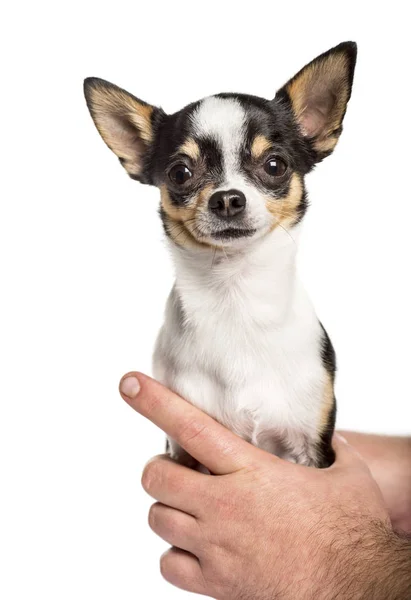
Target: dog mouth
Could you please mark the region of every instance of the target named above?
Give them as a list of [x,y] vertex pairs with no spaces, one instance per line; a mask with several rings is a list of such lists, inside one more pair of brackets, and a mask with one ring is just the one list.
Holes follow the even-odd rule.
[[213,232],[211,235],[214,239],[222,240],[237,239],[246,237],[250,237],[256,233],[256,229],[249,229],[229,228]]

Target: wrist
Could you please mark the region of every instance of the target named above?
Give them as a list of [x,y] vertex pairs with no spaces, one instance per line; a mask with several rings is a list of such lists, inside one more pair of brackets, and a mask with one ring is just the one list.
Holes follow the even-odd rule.
[[323,600],[328,600],[331,596],[341,600],[404,600],[411,597],[411,538],[396,533],[382,522],[375,522],[360,530],[354,531],[349,544],[339,552],[334,552],[328,566],[328,586],[323,587]]

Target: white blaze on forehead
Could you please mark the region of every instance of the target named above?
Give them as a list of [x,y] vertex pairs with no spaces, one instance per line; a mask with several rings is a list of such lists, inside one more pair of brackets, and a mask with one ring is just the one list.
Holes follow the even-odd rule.
[[238,101],[230,98],[221,98],[213,96],[203,100],[192,116],[192,120],[195,132],[198,136],[205,136],[214,138],[222,151],[224,164],[224,171],[227,178],[231,177],[235,173],[239,171],[239,153],[242,142],[244,138],[246,113]]

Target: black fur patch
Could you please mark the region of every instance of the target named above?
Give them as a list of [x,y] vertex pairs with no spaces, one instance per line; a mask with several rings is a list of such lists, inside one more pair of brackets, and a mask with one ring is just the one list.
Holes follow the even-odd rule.
[[322,357],[323,363],[326,369],[331,376],[333,381],[334,381],[337,368],[336,357],[335,351],[330,339],[322,323],[320,323],[323,331],[323,338]]
[[167,220],[167,216],[164,210],[160,204],[159,210],[158,210],[162,223],[164,232],[169,238],[170,236],[170,234],[168,229]]
[[[322,433],[319,445],[320,461],[319,468],[325,468],[332,465],[335,460],[335,453],[332,447],[332,438],[334,433],[336,418],[336,413],[337,409],[335,395],[334,397],[333,404],[328,416],[328,420],[323,432]],[[334,384],[337,367],[336,360],[336,354],[330,339],[322,323],[320,323],[323,331],[323,339],[321,356],[323,364],[325,368],[331,377],[332,383]]]
[[294,223],[294,225],[300,223],[304,216],[309,206],[308,196],[305,188],[304,186],[302,197],[298,207],[297,208],[296,213],[297,211],[297,219]]

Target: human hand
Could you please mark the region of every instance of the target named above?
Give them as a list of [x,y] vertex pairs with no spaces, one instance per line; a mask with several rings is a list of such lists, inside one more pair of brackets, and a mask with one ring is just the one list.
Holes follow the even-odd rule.
[[396,585],[411,585],[409,580],[399,578],[402,564],[409,570],[410,548],[394,535],[381,493],[366,465],[354,449],[339,438],[335,439],[336,461],[330,469],[319,470],[288,463],[247,443],[190,404],[148,377],[137,373],[139,385],[123,378],[121,388],[123,397],[132,407],[157,425],[215,475],[208,475],[191,470],[164,456],[156,457],[145,467],[142,479],[143,488],[157,501],[150,510],[149,523],[155,532],[174,547],[161,557],[161,573],[171,583],[186,590],[224,600],[259,600],[312,598],[317,600],[369,598],[405,598],[405,595],[393,595]]
[[366,462],[383,495],[394,529],[411,534],[411,441],[409,437],[378,435],[345,431],[341,433],[347,440],[361,455]]

